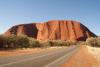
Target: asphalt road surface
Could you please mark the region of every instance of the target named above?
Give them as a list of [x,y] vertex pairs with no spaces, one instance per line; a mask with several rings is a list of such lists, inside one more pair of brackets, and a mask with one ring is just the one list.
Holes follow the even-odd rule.
[[59,48],[55,50],[49,51],[42,51],[38,53],[36,53],[25,55],[16,56],[4,58],[0,58],[0,67],[60,67],[60,65],[67,61],[70,57],[71,56],[75,53],[76,53],[77,49],[78,51],[79,46],[71,46],[69,47],[65,47]]

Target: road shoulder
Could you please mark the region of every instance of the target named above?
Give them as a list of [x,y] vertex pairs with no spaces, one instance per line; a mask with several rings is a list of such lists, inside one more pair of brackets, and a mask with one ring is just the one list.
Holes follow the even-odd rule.
[[92,53],[89,53],[87,47],[85,46],[81,46],[79,50],[80,51],[76,51],[78,52],[76,53],[70,58],[68,62],[65,62],[63,65],[62,63],[62,67],[92,67],[96,62],[95,58],[90,54]]

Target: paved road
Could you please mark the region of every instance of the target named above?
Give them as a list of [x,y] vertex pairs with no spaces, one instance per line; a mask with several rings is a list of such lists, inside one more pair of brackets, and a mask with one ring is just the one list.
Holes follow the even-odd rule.
[[79,47],[77,46],[72,46],[68,47],[63,47],[55,50],[49,51],[42,51],[39,53],[35,53],[27,55],[16,56],[12,57],[4,58],[0,58],[0,67],[60,67],[60,65],[66,61],[68,58],[69,60],[69,57],[77,51]]

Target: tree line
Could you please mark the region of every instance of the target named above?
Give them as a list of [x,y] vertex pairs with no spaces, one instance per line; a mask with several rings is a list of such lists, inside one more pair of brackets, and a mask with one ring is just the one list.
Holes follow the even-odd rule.
[[51,47],[56,46],[64,46],[77,45],[86,45],[95,46],[99,47],[100,45],[100,37],[91,37],[86,39],[88,40],[84,41],[68,41],[54,40],[43,41],[39,41],[33,38],[25,36],[26,35],[18,36],[15,35],[7,36],[0,35],[0,48],[10,49],[23,48],[29,48],[42,47],[49,47],[53,46]]

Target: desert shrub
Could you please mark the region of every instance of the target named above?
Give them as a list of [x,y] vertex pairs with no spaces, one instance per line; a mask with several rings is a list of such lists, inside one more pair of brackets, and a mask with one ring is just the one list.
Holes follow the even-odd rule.
[[68,41],[56,40],[47,40],[49,41],[41,42],[42,47],[43,46],[53,46],[51,47],[56,46],[65,46],[76,45],[78,43],[75,41]]
[[37,40],[33,38],[29,38],[29,43],[30,47],[29,45],[30,48],[41,47],[41,45],[38,40]]
[[92,46],[96,46],[97,45],[97,41],[96,37],[91,37],[86,40],[86,41],[88,45]]
[[0,48],[4,48],[5,42],[5,37],[2,35],[0,35]]
[[5,41],[5,43],[6,47],[11,48],[16,48],[17,46],[17,36],[16,35],[12,35],[10,36],[6,36]]
[[17,36],[17,41],[18,47],[23,48],[28,48],[29,46],[29,41],[28,37],[24,36]]
[[73,45],[77,45],[77,41],[68,40],[67,43],[70,45],[68,46]]
[[50,40],[46,41],[40,42],[41,43],[41,47],[51,47],[58,46],[62,46],[63,45],[62,41],[58,40]]
[[54,41],[52,41],[53,46],[70,46],[70,42],[68,41],[56,40]]
[[42,48],[43,46],[45,48],[46,47],[50,47],[51,45],[51,41],[42,41],[44,42],[40,42]]
[[78,40],[77,45],[88,45],[87,42],[83,41],[79,41]]
[[12,35],[8,36],[0,36],[0,45],[3,45],[1,46],[0,47],[3,48],[8,48],[6,49],[11,48],[17,48],[22,47],[20,48],[25,48],[29,46],[29,39],[25,36],[21,36]]
[[62,41],[58,42],[60,46],[70,46],[70,42],[68,41]]
[[100,37],[97,37],[96,40],[97,44],[96,42],[96,46],[100,47]]
[[54,46],[62,46],[63,44],[61,40],[57,40],[53,41]]
[[[75,41],[69,41],[71,40],[67,41],[58,40],[54,40],[42,41],[44,42],[40,41],[39,41],[33,38],[29,37],[28,37],[25,35],[15,36],[17,35],[12,35],[8,36],[0,36],[0,48],[29,48],[42,47],[47,47],[60,46],[66,46],[75,45],[78,43]],[[99,41],[98,42],[99,44]]]
[[16,38],[15,40],[14,37],[15,36],[2,36],[4,35],[0,36],[0,40],[1,48],[11,48],[13,44],[14,46],[15,43]]
[[55,46],[54,41],[52,40],[48,40],[48,45],[52,47]]

